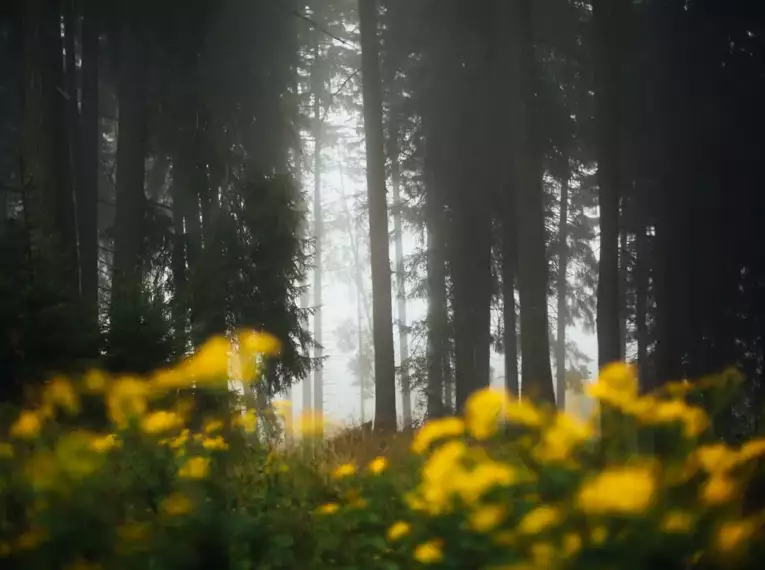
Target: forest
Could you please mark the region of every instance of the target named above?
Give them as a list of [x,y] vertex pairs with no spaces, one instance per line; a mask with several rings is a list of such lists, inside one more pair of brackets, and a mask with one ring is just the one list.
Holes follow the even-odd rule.
[[[601,404],[600,430],[643,420],[653,426],[681,420],[696,435],[689,410],[652,417],[599,386],[630,384],[638,400],[697,381],[735,377],[736,389],[719,401],[705,392],[687,400],[709,417],[709,445],[736,446],[758,441],[765,402],[765,199],[761,167],[765,150],[765,2],[755,0],[161,0],[4,0],[0,5],[0,425],[16,434],[28,402],[46,402],[58,380],[98,373],[129,380],[194,362],[203,377],[211,338],[269,356],[258,360],[258,382],[216,369],[238,385],[211,392],[202,380],[174,385],[162,403],[191,402],[193,425],[238,413],[241,398],[263,419],[280,399],[294,400],[304,413],[326,414],[334,373],[324,365],[342,352],[352,379],[339,391],[357,405],[353,421],[387,445],[432,423],[450,437],[466,433],[481,441],[474,417],[501,413],[486,388],[505,388],[502,405],[531,427],[528,405],[565,413],[567,395],[587,393]],[[444,564],[444,568],[501,568],[493,556],[445,555],[441,543],[430,541],[415,548],[416,564]],[[263,568],[357,568],[367,558],[340,559],[317,546],[311,562],[268,562]],[[205,542],[196,566],[143,557],[158,569],[234,565]],[[103,430],[116,419],[109,400],[80,410],[88,429]],[[645,447],[642,436],[620,433],[617,448],[628,454]],[[340,286],[344,317],[333,316],[328,283]],[[14,509],[2,507],[0,534],[13,531]],[[671,441],[653,433],[648,448],[662,451]],[[595,334],[596,355],[576,341]],[[465,414],[467,427],[449,428],[452,415]],[[410,568],[391,559],[380,569]],[[290,412],[279,430],[300,420]]]

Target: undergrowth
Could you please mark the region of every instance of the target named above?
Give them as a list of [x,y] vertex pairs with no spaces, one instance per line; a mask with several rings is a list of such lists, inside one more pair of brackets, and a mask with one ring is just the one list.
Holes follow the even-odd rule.
[[[111,377],[95,370],[79,378],[53,377],[34,401],[12,418],[0,443],[0,562],[3,568],[140,569],[342,569],[389,570],[430,567],[446,569],[755,568],[762,560],[763,507],[744,499],[759,477],[765,439],[753,438],[734,448],[716,440],[711,434],[709,410],[737,389],[742,379],[733,372],[695,382],[670,384],[661,392],[639,397],[633,368],[620,363],[607,367],[589,391],[600,402],[601,415],[585,421],[486,389],[472,395],[462,415],[429,421],[413,435],[340,437],[325,445],[312,438],[323,420],[307,412],[294,426],[286,403],[259,412],[234,406],[227,416],[202,415],[186,392],[226,393],[228,376],[256,382],[260,360],[278,351],[278,343],[268,335],[246,331],[233,343],[217,337],[179,366],[149,375]],[[109,428],[95,428],[84,410],[104,409]]]

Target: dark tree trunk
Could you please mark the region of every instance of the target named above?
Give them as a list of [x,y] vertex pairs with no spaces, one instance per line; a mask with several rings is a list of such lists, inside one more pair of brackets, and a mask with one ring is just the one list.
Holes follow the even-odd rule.
[[620,169],[620,95],[621,91],[620,72],[621,59],[620,40],[622,29],[623,0],[593,0],[593,17],[597,42],[596,47],[596,101],[598,128],[598,171],[600,222],[600,246],[597,317],[598,361],[600,367],[621,359],[620,343],[619,278],[619,204],[622,179]]
[[[515,213],[513,207],[505,211],[501,225],[502,237],[502,285],[503,307],[503,339],[505,374],[505,385],[509,393],[517,398],[520,394],[518,372],[517,327],[515,292],[516,263],[517,253],[516,247],[517,243],[514,228]],[[509,195],[505,200],[513,200],[513,196]]]
[[567,275],[569,251],[568,242],[568,211],[569,189],[569,169],[568,160],[566,156],[564,168],[564,176],[560,182],[561,188],[558,235],[559,249],[559,258],[557,282],[557,313],[556,370],[557,405],[559,409],[565,410],[566,398],[566,325],[568,317],[567,301],[568,291]]
[[82,100],[80,130],[82,157],[82,171],[77,202],[81,288],[85,305],[97,318],[98,306],[98,186],[100,163],[100,146],[101,132],[99,120],[99,47],[100,19],[98,10],[99,0],[87,0],[84,5],[85,9],[82,28]]
[[359,11],[362,57],[363,98],[366,154],[367,160],[367,182],[369,209],[372,276],[375,361],[375,429],[381,431],[395,431],[397,426],[396,402],[395,367],[392,327],[392,303],[384,158],[384,143],[382,119],[382,103],[377,32],[377,2],[373,0],[359,0]]
[[545,226],[543,202],[541,154],[534,136],[535,119],[532,105],[536,75],[531,30],[531,0],[513,0],[507,2],[504,21],[509,23],[510,28],[507,33],[511,63],[510,74],[512,87],[513,179],[517,200],[516,219],[518,230],[518,284],[520,305],[523,394],[553,404],[555,399],[550,361],[550,350],[548,330],[547,297],[548,270],[545,251]]
[[647,387],[647,360],[648,334],[647,321],[648,299],[648,248],[645,224],[641,221],[637,224],[636,237],[635,289],[636,293],[635,306],[635,318],[637,349],[637,363],[641,389],[645,391]]
[[123,294],[132,293],[140,284],[141,275],[140,266],[141,231],[145,198],[144,189],[146,143],[146,55],[142,40],[135,34],[130,22],[123,22],[120,34],[120,67],[118,93],[119,107],[117,164],[116,214],[114,228],[114,257],[112,289],[113,301]]
[[[426,199],[427,263],[427,282],[428,300],[427,323],[428,336],[427,355],[427,413],[429,418],[440,417],[444,412],[444,389],[448,380],[445,369],[448,358],[448,321],[446,287],[445,222],[443,204],[438,198],[439,187],[432,183],[434,175],[430,173]],[[447,410],[451,407],[451,394],[446,402]]]

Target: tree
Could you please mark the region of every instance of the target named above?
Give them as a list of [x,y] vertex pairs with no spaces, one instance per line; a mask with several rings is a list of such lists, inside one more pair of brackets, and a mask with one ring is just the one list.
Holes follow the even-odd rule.
[[392,329],[392,303],[388,238],[387,201],[386,197],[382,113],[382,97],[380,79],[377,28],[377,5],[375,0],[359,0],[359,14],[362,54],[362,80],[363,88],[365,140],[367,163],[367,183],[369,206],[372,283],[375,360],[375,430],[390,431],[396,429],[396,404],[394,355]]

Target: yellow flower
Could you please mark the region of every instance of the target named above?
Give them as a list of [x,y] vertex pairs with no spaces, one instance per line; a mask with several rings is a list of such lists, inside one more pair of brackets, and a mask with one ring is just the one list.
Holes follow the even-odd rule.
[[578,493],[577,502],[580,509],[589,514],[605,514],[609,513],[628,514],[635,514],[643,511],[651,504],[656,488],[656,479],[653,469],[648,466],[632,466],[608,468],[584,484]]
[[210,468],[210,461],[208,458],[198,457],[192,457],[185,462],[178,472],[179,477],[189,479],[203,479],[208,476]]
[[42,420],[38,414],[32,411],[26,410],[21,412],[17,419],[10,428],[10,435],[17,438],[29,440],[37,437],[42,427]]
[[53,489],[59,480],[60,470],[54,455],[49,452],[38,452],[29,459],[26,463],[24,469],[25,476],[31,487],[38,492],[43,491],[47,491]]
[[116,434],[107,434],[109,435],[94,438],[90,442],[90,449],[99,453],[104,453],[114,448],[119,447],[120,442],[117,438]]
[[723,504],[731,500],[734,496],[736,492],[736,484],[731,478],[723,474],[713,474],[702,487],[701,492],[701,498],[706,504],[715,506]]
[[592,427],[565,413],[558,413],[552,426],[543,433],[540,442],[534,450],[534,454],[540,462],[558,462],[567,460],[575,447],[589,439],[592,435]]
[[[494,461],[484,461],[478,465],[471,471],[461,474],[458,470],[454,474],[454,484],[459,494],[466,503],[473,504],[489,491],[497,487],[506,487],[515,484],[518,480],[518,474],[508,465]],[[449,472],[446,470],[445,477],[449,478]]]
[[341,479],[352,475],[356,472],[356,468],[353,464],[347,463],[337,467],[333,473],[333,477],[337,479]]
[[497,432],[499,420],[503,411],[509,402],[509,398],[506,391],[497,390],[490,388],[486,388],[473,393],[468,399],[465,405],[465,414],[467,427],[472,436],[479,441],[490,438]]
[[189,429],[184,429],[177,437],[170,441],[169,445],[173,449],[177,449],[181,447],[186,444],[189,438],[190,433]]
[[388,460],[384,457],[380,456],[371,461],[369,465],[369,470],[374,474],[381,474],[387,468],[388,464]]
[[415,435],[411,448],[414,453],[421,454],[425,452],[433,442],[443,439],[460,436],[465,432],[465,424],[461,419],[453,417],[448,417],[426,422]]
[[182,423],[181,418],[174,412],[160,410],[149,414],[141,419],[141,428],[145,433],[154,435],[172,430],[178,428]]
[[702,468],[709,473],[720,473],[725,472],[733,468],[736,464],[739,458],[738,454],[732,449],[723,443],[719,443],[700,447],[696,451],[696,455]]
[[415,560],[423,564],[433,564],[441,561],[443,557],[442,541],[434,539],[421,544],[415,548],[414,555]]
[[555,549],[550,543],[544,542],[540,542],[531,544],[530,551],[531,557],[535,568],[546,568],[551,566],[551,563],[555,555]]
[[203,430],[205,433],[212,434],[222,430],[224,427],[224,423],[220,420],[210,420],[205,423]]
[[43,397],[43,401],[50,406],[57,406],[63,409],[70,414],[74,414],[78,412],[80,407],[79,397],[71,383],[65,377],[54,377],[46,387]]
[[129,418],[135,416],[139,416],[145,413],[147,408],[147,397],[149,392],[149,388],[147,384],[139,379],[134,377],[127,376],[119,379],[113,383],[107,394],[106,400],[109,413],[111,419],[114,424],[121,428],[126,427]]
[[469,516],[468,520],[470,528],[475,532],[484,533],[489,532],[493,530],[502,523],[506,516],[506,508],[499,505],[487,505],[476,508]]
[[235,423],[243,429],[247,433],[252,433],[256,430],[257,422],[257,417],[253,410],[248,410],[237,418]]
[[339,505],[336,503],[328,503],[319,507],[316,511],[317,514],[324,515],[330,515],[336,513],[339,509]]
[[541,425],[543,418],[543,414],[528,400],[523,400],[513,399],[506,403],[505,412],[505,416],[508,421],[513,424],[525,426],[529,428],[536,428]]
[[694,519],[692,514],[684,511],[679,511],[671,511],[665,515],[660,524],[660,529],[667,534],[674,534],[685,533],[691,530],[694,523]]
[[0,458],[12,458],[14,455],[14,449],[12,445],[4,442],[0,442]]
[[518,533],[529,535],[537,534],[557,524],[561,521],[562,517],[560,510],[554,507],[543,505],[529,512],[523,517],[518,525]]
[[599,526],[591,530],[590,539],[593,544],[599,545],[605,542],[608,536],[608,531],[606,527],[602,526]]
[[746,442],[742,445],[739,454],[741,460],[746,461],[758,458],[765,455],[765,438],[757,438]]
[[601,369],[598,380],[599,383],[618,393],[631,397],[636,397],[638,392],[638,381],[635,366],[621,362],[616,362],[605,366]]
[[179,492],[175,492],[165,498],[162,502],[161,509],[164,514],[171,516],[182,516],[188,514],[193,508],[193,504],[189,498],[184,494]]
[[717,529],[716,538],[716,545],[719,550],[726,553],[736,550],[746,541],[752,536],[756,528],[754,522],[750,520],[741,520],[737,521],[731,521],[725,522]]
[[406,535],[411,531],[411,527],[409,523],[402,521],[398,521],[391,525],[388,529],[386,535],[388,540],[392,542],[397,540]]
[[224,450],[228,449],[228,444],[221,436],[217,436],[213,438],[206,438],[202,440],[202,444],[204,448],[211,451],[216,450]]
[[83,381],[86,389],[93,393],[101,393],[106,389],[108,378],[103,372],[96,370],[91,370],[85,374]]
[[183,366],[184,370],[196,381],[219,383],[227,381],[229,372],[229,354],[231,346],[228,340],[222,336],[216,336],[207,341]]
[[190,387],[193,383],[193,379],[190,374],[187,374],[183,367],[178,368],[171,368],[158,370],[152,375],[151,382],[154,392],[161,393],[170,390]]
[[257,354],[261,354],[269,356],[273,356],[278,355],[281,349],[281,344],[277,338],[267,333],[252,331],[244,331],[239,334],[239,344],[243,352],[252,355]]
[[23,533],[16,538],[15,543],[15,549],[22,551],[26,551],[35,549],[47,539],[47,533],[42,529],[38,528],[34,528]]
[[581,549],[582,545],[582,541],[581,537],[577,534],[573,533],[567,533],[563,538],[562,543],[562,547],[563,553],[567,556],[573,556],[578,553]]
[[58,464],[65,473],[73,479],[83,479],[98,470],[103,465],[103,456],[92,449],[93,435],[83,431],[75,431],[62,437],[56,445],[55,453]]

